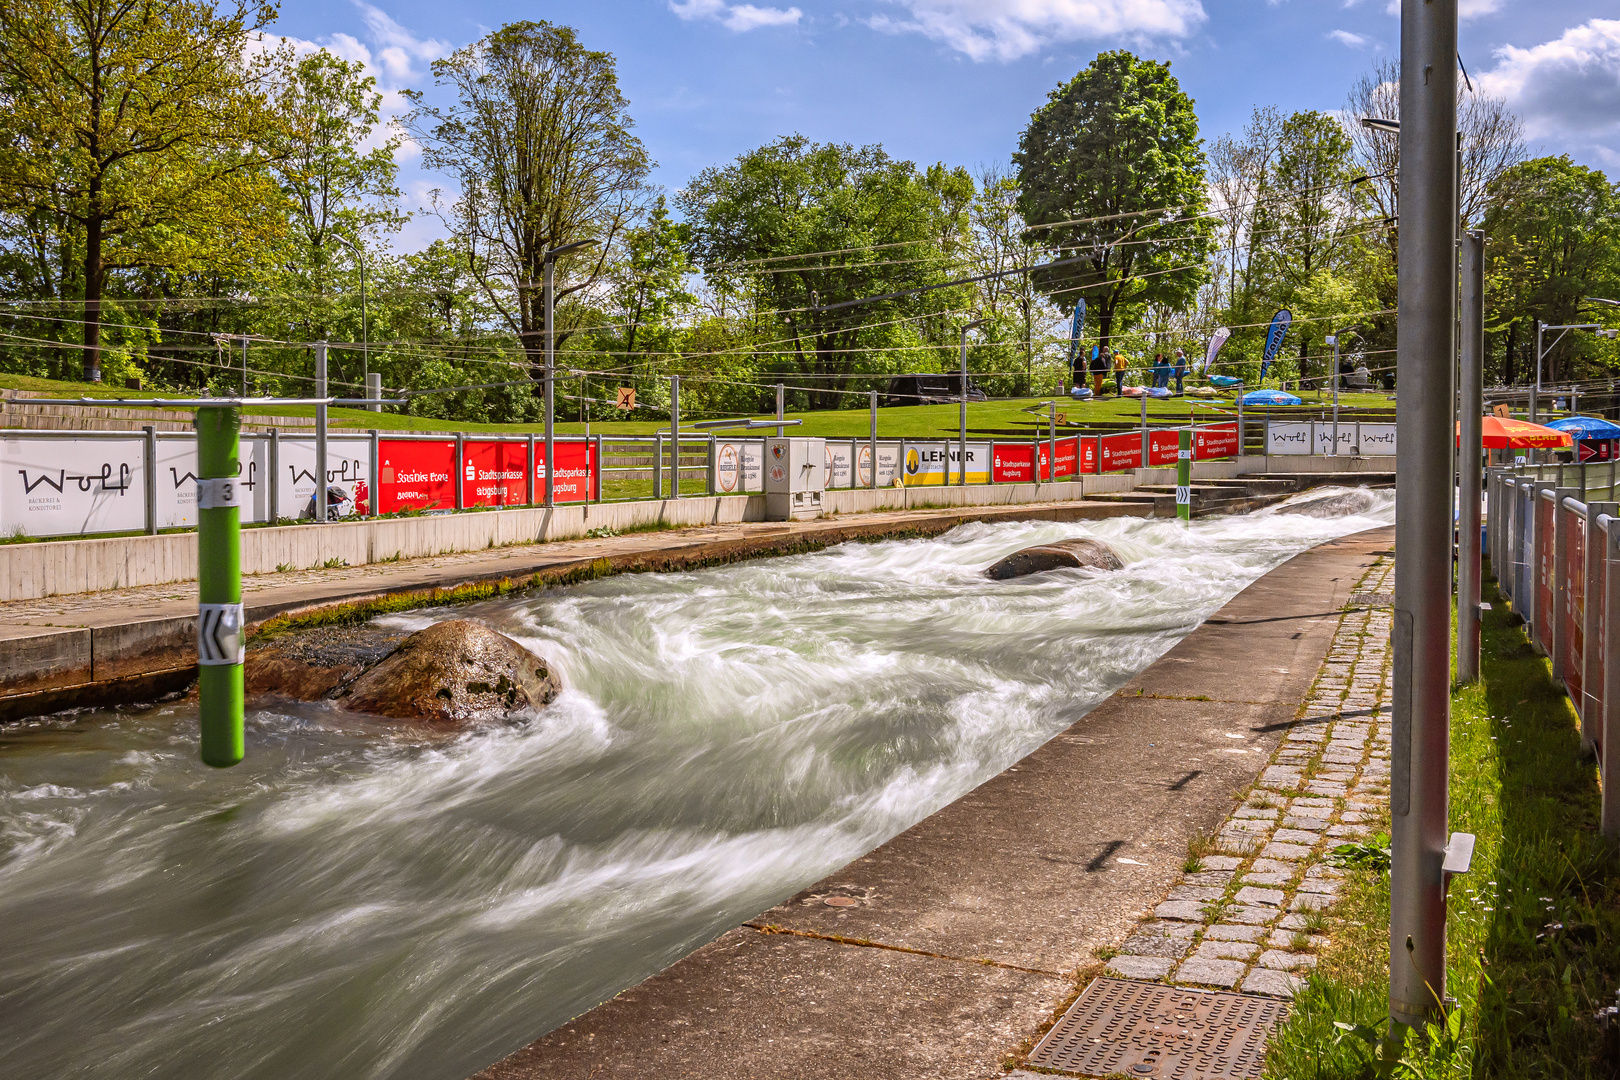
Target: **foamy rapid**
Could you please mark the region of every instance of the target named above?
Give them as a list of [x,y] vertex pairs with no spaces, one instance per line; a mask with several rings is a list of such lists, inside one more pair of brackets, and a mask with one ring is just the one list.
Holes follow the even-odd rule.
[[[1314,543],[1392,521],[1389,495],[1369,515],[1328,520],[1284,515],[1211,519],[1184,526],[1165,520],[967,525],[935,540],[862,544],[692,573],[632,575],[455,612],[483,619],[538,651],[560,669],[569,690],[525,725],[427,743],[393,737],[319,704],[250,711],[248,760],[230,771],[209,770],[196,760],[197,716],[189,704],[91,713],[5,730],[0,749],[0,1058],[12,1077],[420,1078],[458,1080],[874,847],[1027,754],[1075,721],[1258,575]],[[979,571],[1020,546],[1083,534],[1108,540],[1129,563],[1118,573],[1067,570],[993,583]],[[412,628],[451,614],[432,610],[389,621]]]

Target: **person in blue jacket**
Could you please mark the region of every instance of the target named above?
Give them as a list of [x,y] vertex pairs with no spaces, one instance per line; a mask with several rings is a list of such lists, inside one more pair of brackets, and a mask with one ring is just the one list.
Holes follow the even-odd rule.
[[1178,348],[1175,353],[1174,374],[1176,385],[1175,392],[1177,396],[1184,396],[1183,381],[1189,370],[1189,365],[1184,350]]

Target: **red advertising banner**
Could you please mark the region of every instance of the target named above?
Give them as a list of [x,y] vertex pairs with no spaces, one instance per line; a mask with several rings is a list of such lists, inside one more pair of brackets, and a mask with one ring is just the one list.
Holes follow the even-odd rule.
[[1237,424],[1221,424],[1198,427],[1194,429],[1193,460],[1206,460],[1216,458],[1234,457],[1239,455]]
[[1081,473],[1087,475],[1094,475],[1098,473],[1098,448],[1099,438],[1094,436],[1080,438],[1080,456],[1079,465]]
[[450,509],[455,506],[455,444],[451,441],[433,441],[382,439],[378,443],[378,472],[377,495],[379,514],[403,510]]
[[[558,441],[554,443],[557,459],[556,477],[554,482],[553,499],[554,503],[585,502],[599,497],[599,471],[596,466],[594,441]],[[543,504],[546,479],[544,445],[537,441],[535,445],[535,501]]]
[[[1055,476],[1059,479],[1077,475],[1079,463],[1079,444],[1081,440],[1077,437],[1056,440],[1056,463]],[[1039,462],[1042,480],[1053,480],[1053,470],[1050,458],[1052,446],[1050,441],[1042,441],[1038,444]]]
[[1139,431],[1099,437],[1099,471],[1103,473],[1138,468],[1142,466],[1142,438]]
[[470,441],[463,444],[462,489],[462,505],[466,507],[487,506],[521,506],[526,504],[527,444],[516,442]]
[[1013,482],[1031,482],[1034,478],[1034,467],[1035,451],[1031,444],[1005,444],[998,443],[992,445],[992,483]]
[[1179,432],[1175,430],[1151,430],[1149,434],[1149,467],[1177,464],[1179,449]]

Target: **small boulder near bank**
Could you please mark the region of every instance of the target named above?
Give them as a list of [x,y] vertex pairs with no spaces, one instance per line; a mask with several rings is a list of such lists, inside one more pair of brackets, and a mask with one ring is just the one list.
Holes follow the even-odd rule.
[[1088,538],[1074,538],[1030,547],[1010,554],[985,570],[986,576],[1000,581],[1059,568],[1089,568],[1111,571],[1123,568],[1124,563],[1113,549],[1103,542]]
[[440,622],[410,635],[390,655],[368,669],[339,693],[337,701],[346,710],[399,719],[444,723],[500,719],[523,708],[540,708],[554,700],[562,685],[547,663],[513,640],[478,622],[459,619]]

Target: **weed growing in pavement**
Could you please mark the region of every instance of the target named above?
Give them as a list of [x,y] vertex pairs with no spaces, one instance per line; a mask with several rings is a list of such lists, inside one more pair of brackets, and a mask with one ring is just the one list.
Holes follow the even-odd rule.
[[280,573],[288,573],[293,571],[297,568],[291,563],[284,562],[276,564],[275,572]]
[[1346,869],[1331,942],[1272,1042],[1266,1075],[1274,1080],[1346,1080],[1377,1076],[1485,1080],[1549,1077],[1593,1080],[1614,1075],[1595,1013],[1613,1002],[1620,979],[1620,861],[1598,833],[1599,796],[1594,766],[1582,757],[1575,715],[1544,658],[1536,656],[1504,603],[1486,587],[1494,609],[1485,613],[1480,683],[1459,688],[1452,697],[1451,828],[1477,836],[1472,871],[1451,883],[1448,905],[1448,992],[1456,1008],[1420,1034],[1387,1030],[1389,879],[1380,859],[1358,859]]

